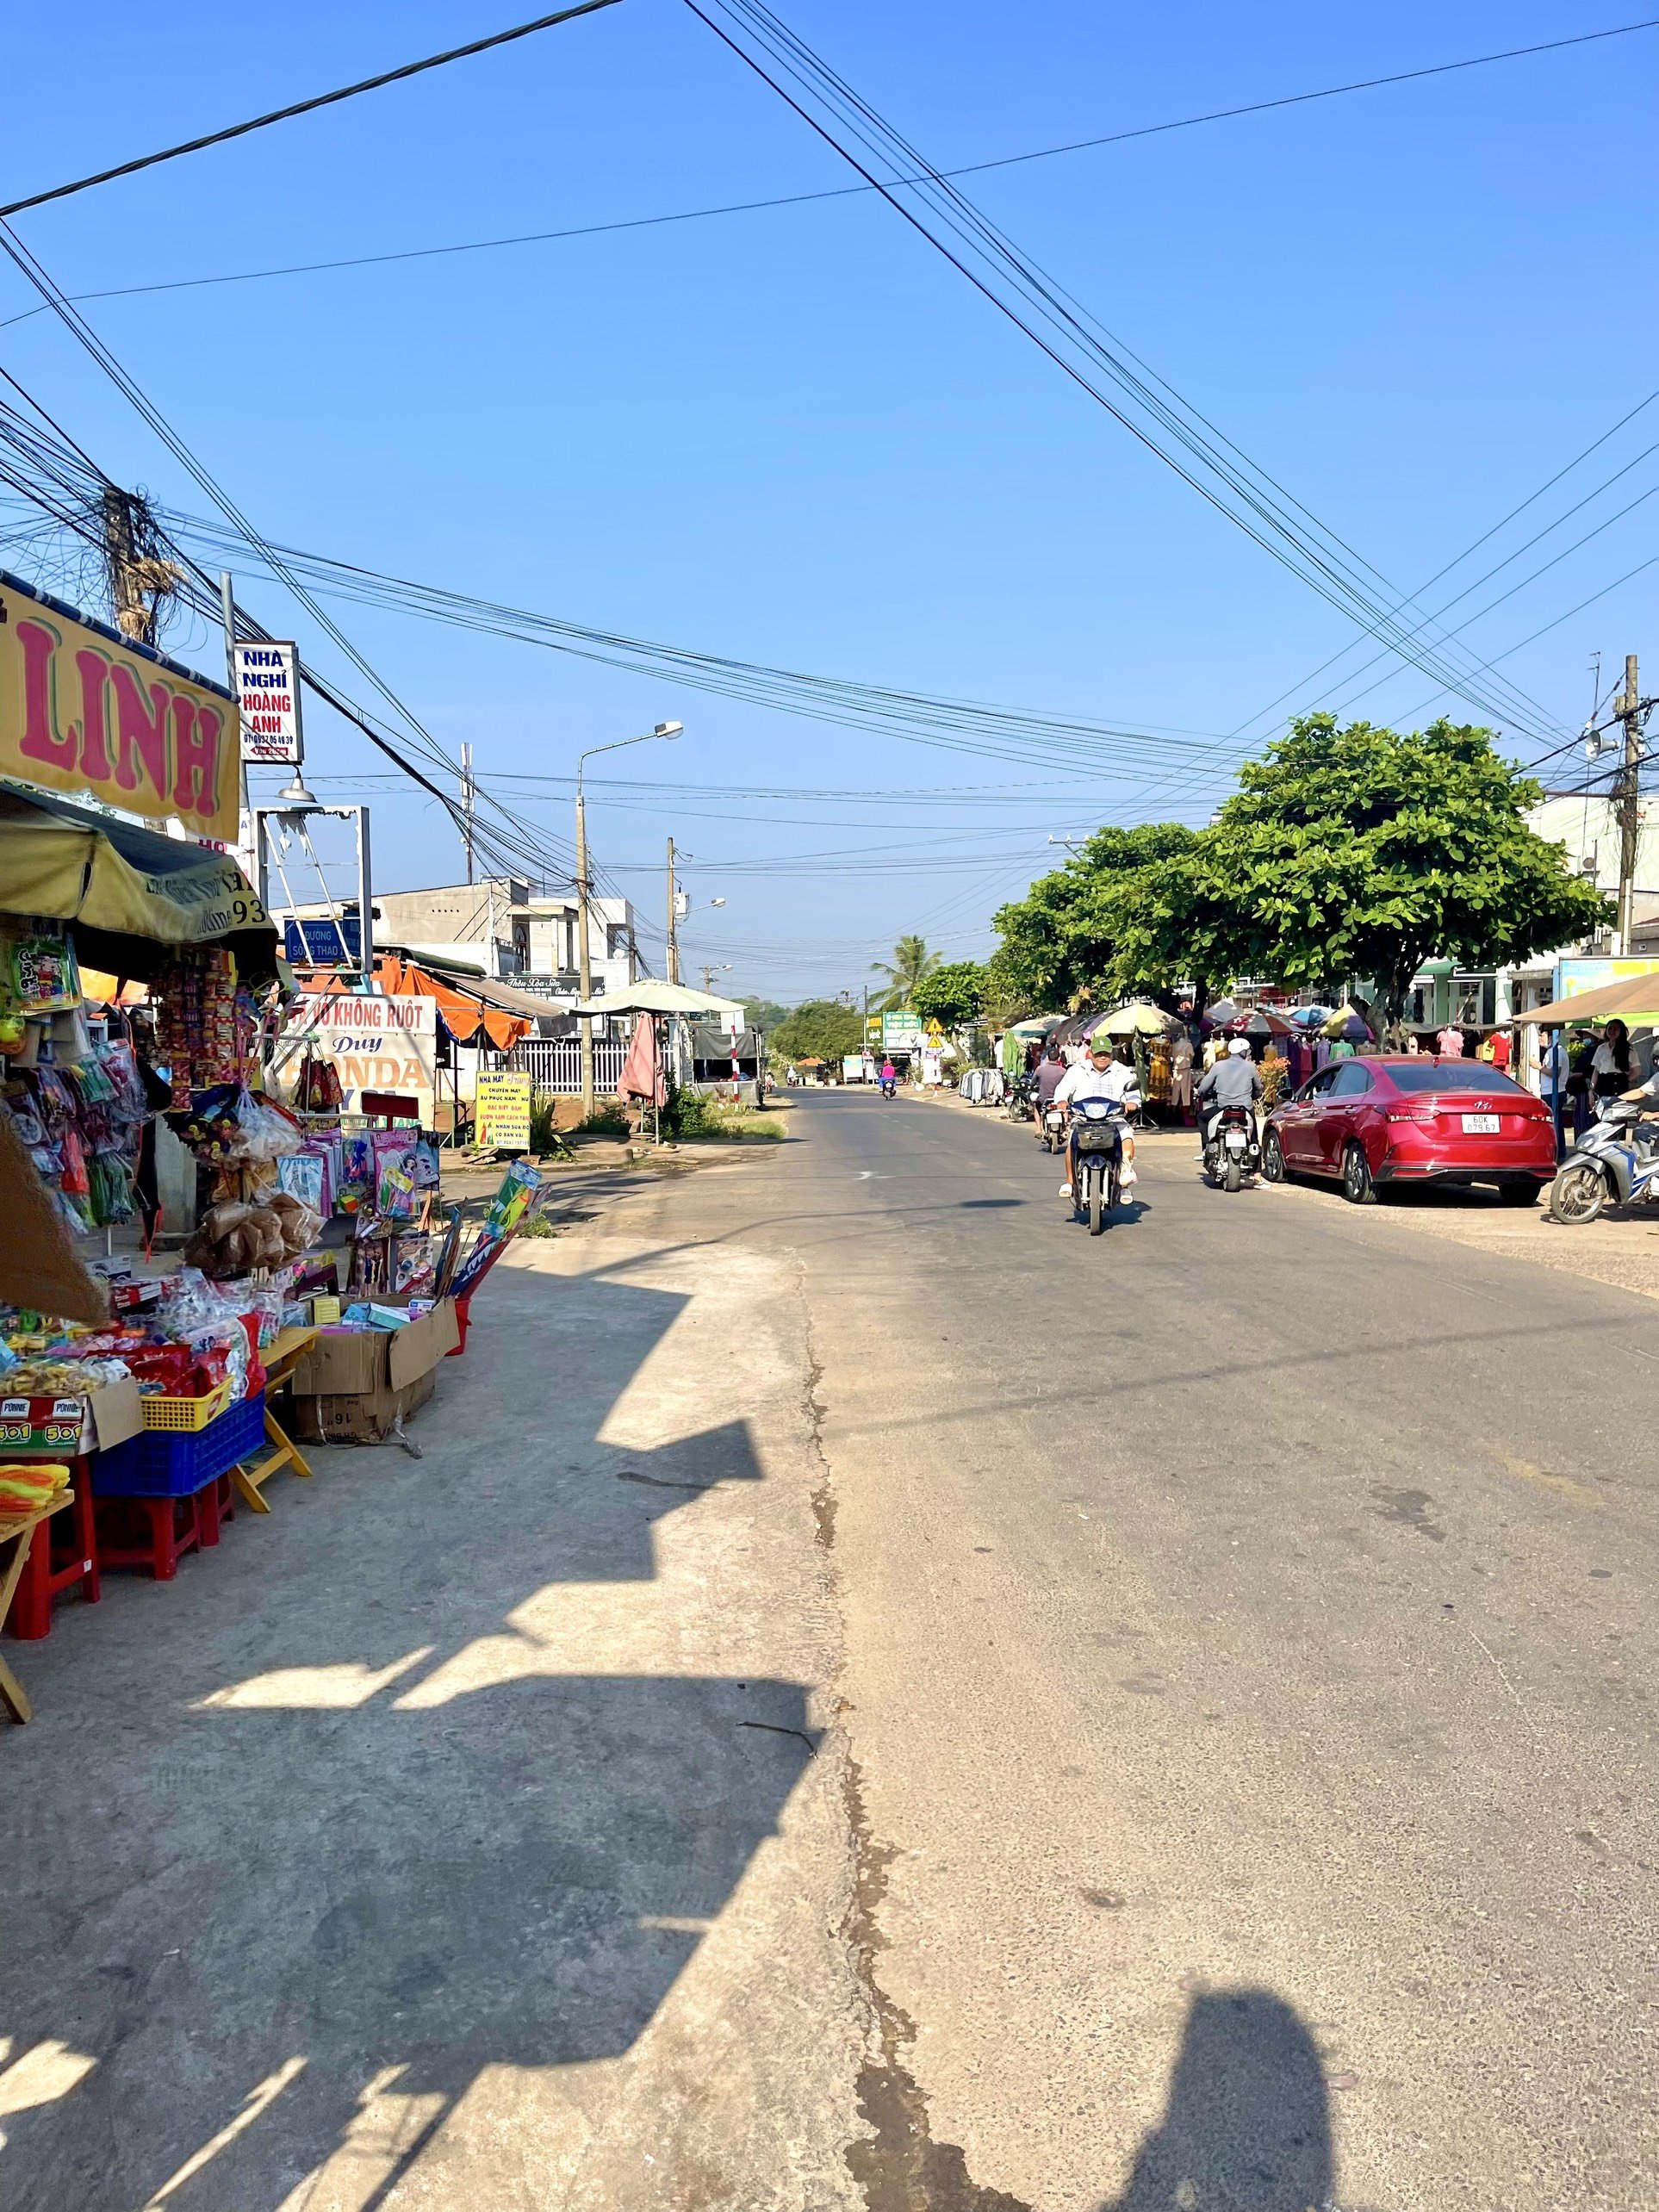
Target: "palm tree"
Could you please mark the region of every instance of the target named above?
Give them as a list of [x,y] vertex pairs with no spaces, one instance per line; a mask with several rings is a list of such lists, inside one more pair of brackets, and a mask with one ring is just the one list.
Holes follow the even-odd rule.
[[873,1004],[878,1011],[896,1011],[910,1008],[916,988],[942,964],[942,954],[929,950],[920,935],[906,935],[897,940],[892,962],[873,962],[872,972],[885,977],[887,986]]

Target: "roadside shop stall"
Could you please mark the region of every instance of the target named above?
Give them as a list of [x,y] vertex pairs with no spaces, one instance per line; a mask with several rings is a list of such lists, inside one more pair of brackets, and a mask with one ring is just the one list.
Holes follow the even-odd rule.
[[[74,1591],[96,1602],[103,1571],[125,1565],[171,1581],[184,1555],[211,1550],[238,1502],[265,1513],[264,1482],[280,1468],[311,1471],[268,1401],[287,1383],[298,1434],[378,1438],[431,1395],[438,1364],[464,1339],[463,1302],[518,1230],[537,1196],[533,1170],[513,1184],[470,1239],[458,1219],[416,1238],[423,1140],[418,1128],[342,1131],[324,1090],[306,1090],[301,1114],[264,1090],[266,1064],[291,995],[270,923],[233,857],[33,788],[0,780],[0,1185],[8,1224],[0,1304],[0,1622],[24,1640],[47,1633],[53,1599]],[[195,1227],[178,1262],[149,1253],[145,1157],[164,1126],[184,1146],[196,1189]],[[0,1674],[0,1704],[17,1719],[28,1711],[14,1675]]]

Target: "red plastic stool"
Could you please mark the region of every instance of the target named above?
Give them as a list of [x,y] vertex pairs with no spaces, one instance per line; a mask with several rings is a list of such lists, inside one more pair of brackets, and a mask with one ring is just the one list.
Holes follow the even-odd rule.
[[220,1540],[221,1524],[234,1519],[235,1505],[231,1476],[227,1471],[196,1494],[199,1540],[202,1548],[216,1546]]
[[[38,1525],[33,1532],[9,1613],[9,1632],[21,1640],[42,1640],[50,1631],[53,1599],[79,1583],[89,1603],[100,1600],[99,1556],[86,1460],[79,1457],[71,1462],[73,1499],[67,1511]],[[54,1548],[53,1538],[59,1522],[65,1524],[61,1543]]]
[[[175,1498],[121,1497],[96,1501],[102,1567],[147,1569],[157,1581],[174,1579],[180,1557],[202,1546],[202,1493]],[[117,1517],[123,1513],[140,1518],[147,1525],[148,1541],[121,1540],[132,1525]],[[211,1542],[217,1542],[219,1519],[214,1513]],[[204,1488],[217,1492],[217,1481]]]

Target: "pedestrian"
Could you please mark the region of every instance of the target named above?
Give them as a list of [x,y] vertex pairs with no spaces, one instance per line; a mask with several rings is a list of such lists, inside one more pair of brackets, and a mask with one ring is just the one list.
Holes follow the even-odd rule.
[[1622,1019],[1615,1017],[1609,1021],[1591,1059],[1590,1096],[1596,1102],[1619,1096],[1632,1086],[1631,1056],[1628,1028]]
[[[1194,1046],[1191,1033],[1184,1022],[1172,1035],[1171,1045],[1171,1103],[1180,1113],[1184,1125],[1190,1126],[1192,1115]],[[1190,1013],[1190,1001],[1183,1003]]]
[[1438,1056],[1451,1059],[1462,1059],[1464,1053],[1464,1039],[1462,1028],[1449,1020],[1438,1035],[1437,1046]]
[[1593,1115],[1590,1102],[1592,1065],[1600,1041],[1594,1025],[1575,1024],[1567,1039],[1566,1050],[1568,1070],[1565,1089],[1571,1111],[1575,1138],[1583,1135]]

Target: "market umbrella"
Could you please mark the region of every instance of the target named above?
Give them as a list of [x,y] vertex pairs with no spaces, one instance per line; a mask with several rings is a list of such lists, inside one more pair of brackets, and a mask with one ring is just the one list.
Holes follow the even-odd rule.
[[1316,1004],[1292,1010],[1289,1019],[1299,1028],[1311,1029],[1322,1027],[1331,1016],[1333,1010],[1322,1004]]
[[1210,1003],[1205,1009],[1203,1018],[1215,1027],[1225,1027],[1238,1017],[1240,1010],[1235,1003],[1228,998],[1223,997]]
[[1137,1035],[1163,1035],[1170,1018],[1157,1007],[1140,1002],[1133,1002],[1111,1010],[1094,1024],[1090,1035],[1103,1033],[1115,1040]]
[[1024,1041],[1032,1041],[1044,1037],[1052,1030],[1060,1026],[1066,1018],[1061,1015],[1054,1014],[1027,1019],[1011,1025],[1004,1034]]
[[1282,1037],[1294,1034],[1292,1023],[1275,1010],[1259,1006],[1241,1026],[1240,1033],[1247,1036],[1261,1037]]
[[1324,1035],[1333,1041],[1345,1039],[1357,1043],[1370,1037],[1371,1032],[1364,1019],[1351,1003],[1345,1002],[1333,1012],[1322,1026]]

